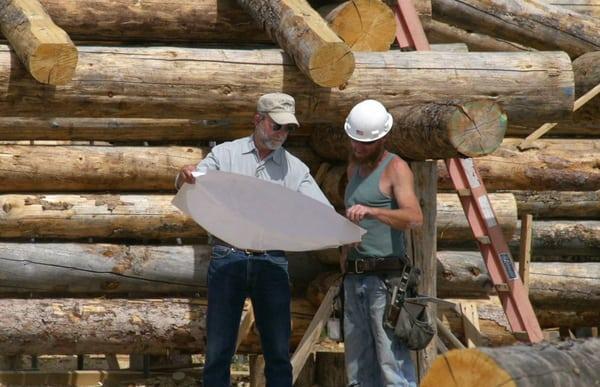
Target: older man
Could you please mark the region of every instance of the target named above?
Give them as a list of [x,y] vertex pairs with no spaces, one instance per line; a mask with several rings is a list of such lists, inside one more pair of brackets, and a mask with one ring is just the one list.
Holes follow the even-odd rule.
[[386,282],[408,266],[403,231],[422,225],[422,213],[414,190],[413,175],[407,163],[399,157],[385,149],[385,139],[392,127],[393,119],[382,104],[374,100],[366,100],[353,107],[346,120],[345,130],[351,141],[351,155],[347,173],[349,180],[345,194],[346,217],[367,230],[360,244],[342,250],[342,270],[346,272],[344,280],[344,333],[346,365],[349,386],[371,387],[416,386],[416,376],[409,352],[405,345],[396,338],[392,330],[384,325],[384,315],[389,297]]
[[[252,302],[265,360],[265,374],[268,387],[292,387],[292,370],[289,353],[289,341],[291,333],[290,294],[287,267],[287,259],[283,251],[243,251],[223,241],[213,238],[212,256],[208,272],[207,346],[203,380],[206,387],[230,387],[230,363],[235,350],[238,329],[245,298],[249,296]],[[194,184],[193,172],[201,167],[246,175],[269,181],[299,192],[331,206],[310,174],[308,167],[297,158],[281,147],[291,130],[299,126],[295,113],[295,101],[291,96],[281,93],[271,93],[260,97],[257,104],[257,111],[253,121],[255,129],[252,136],[221,144],[214,147],[209,155],[197,165],[183,166],[175,181],[178,188],[183,182]]]

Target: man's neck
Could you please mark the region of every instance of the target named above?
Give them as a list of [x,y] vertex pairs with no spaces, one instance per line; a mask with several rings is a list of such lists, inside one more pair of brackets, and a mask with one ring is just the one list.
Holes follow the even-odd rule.
[[359,174],[364,177],[365,177],[371,174],[381,163],[388,153],[387,150],[384,150],[376,162],[371,165],[365,164],[367,163],[357,163],[356,165],[358,169]]
[[263,144],[261,144],[255,139],[257,138],[253,136],[253,141],[258,154],[260,160],[263,160],[275,151],[268,148]]

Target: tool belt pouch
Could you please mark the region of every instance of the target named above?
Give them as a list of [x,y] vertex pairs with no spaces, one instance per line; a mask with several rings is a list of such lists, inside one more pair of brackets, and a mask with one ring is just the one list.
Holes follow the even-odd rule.
[[411,350],[420,350],[425,348],[431,341],[435,335],[435,331],[427,313],[427,306],[422,304],[405,301],[401,306],[394,330],[395,335]]

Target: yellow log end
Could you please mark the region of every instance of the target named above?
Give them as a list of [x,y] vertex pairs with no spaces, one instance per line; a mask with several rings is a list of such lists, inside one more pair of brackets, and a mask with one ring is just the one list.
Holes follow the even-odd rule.
[[355,58],[346,43],[339,42],[325,44],[315,51],[310,59],[309,66],[310,77],[317,85],[325,87],[337,87],[344,84],[351,77],[355,67]]
[[441,386],[450,387],[490,387],[495,386],[512,387],[516,387],[516,383],[513,381],[511,376],[503,369],[490,357],[477,349],[465,349],[463,350],[453,350],[443,355],[440,355],[433,363],[430,369],[420,384],[421,387],[437,387]]
[[353,0],[342,5],[343,8],[336,10],[335,14],[330,20],[330,28],[343,40],[348,44],[353,51],[388,51],[395,38],[396,24],[393,12],[390,7],[381,1],[365,0]]
[[28,68],[32,76],[38,81],[45,84],[56,85],[62,85],[71,81],[75,72],[78,60],[78,52],[76,47],[71,43],[47,43],[38,45],[36,50],[29,58]]

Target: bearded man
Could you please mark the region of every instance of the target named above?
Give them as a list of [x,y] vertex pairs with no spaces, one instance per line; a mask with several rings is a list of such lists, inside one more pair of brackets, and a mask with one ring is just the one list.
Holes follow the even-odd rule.
[[[202,384],[207,387],[230,387],[230,364],[235,351],[238,331],[244,302],[247,296],[251,299],[265,360],[265,374],[268,387],[292,387],[292,369],[289,353],[289,344],[291,332],[291,295],[288,278],[288,264],[285,252],[277,250],[258,251],[242,250],[226,242],[212,237],[212,253],[208,271],[208,307],[206,321],[207,340]],[[257,103],[257,111],[254,116],[254,132],[252,136],[217,145],[198,165],[183,166],[176,179],[177,189],[182,183],[195,184],[194,171],[204,168],[246,175],[269,181],[299,192],[331,206],[311,175],[307,166],[284,149],[282,145],[291,131],[299,126],[295,113],[295,101],[289,94],[271,93],[260,97]]]
[[374,100],[365,100],[353,107],[345,122],[345,131],[351,142],[351,154],[347,172],[349,180],[345,193],[346,217],[368,231],[359,245],[343,247],[341,262],[344,279],[344,335],[346,368],[349,386],[371,387],[394,386],[416,386],[416,373],[407,348],[384,323],[384,315],[390,298],[386,282],[393,275],[404,270],[409,263],[406,255],[404,231],[422,225],[423,217],[414,189],[413,174],[407,163],[398,156],[385,150],[386,135],[392,130],[393,118],[382,104]]

